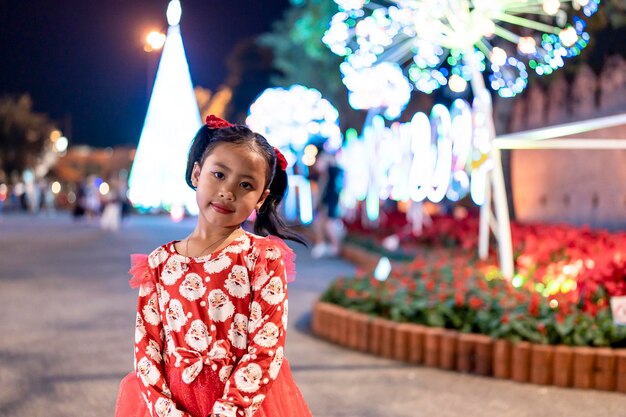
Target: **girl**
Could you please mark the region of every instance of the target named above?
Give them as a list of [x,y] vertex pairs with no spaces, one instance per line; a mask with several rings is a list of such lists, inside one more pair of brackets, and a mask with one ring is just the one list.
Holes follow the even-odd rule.
[[[288,310],[287,281],[292,275],[294,254],[280,238],[303,242],[299,236],[287,230],[276,210],[287,189],[286,160],[278,150],[270,146],[265,138],[240,125],[234,125],[211,115],[195,137],[189,152],[186,181],[195,190],[199,211],[198,222],[193,232],[185,240],[167,243],[141,259],[134,255],[131,286],[140,286],[135,336],[135,372],[128,375],[121,383],[116,410],[116,417],[271,417],[311,417],[310,411],[292,377],[284,352]],[[255,235],[243,230],[241,224],[256,210]]]

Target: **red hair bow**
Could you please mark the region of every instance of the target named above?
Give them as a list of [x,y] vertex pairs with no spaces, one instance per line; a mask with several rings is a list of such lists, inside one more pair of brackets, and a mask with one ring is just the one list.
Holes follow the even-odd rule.
[[274,151],[276,155],[277,161],[277,163],[283,171],[287,169],[288,164],[286,159],[282,153],[280,152],[278,148],[274,147]]
[[229,123],[229,122],[211,114],[207,116],[205,122],[207,126],[211,129],[216,129],[233,126],[233,124]]

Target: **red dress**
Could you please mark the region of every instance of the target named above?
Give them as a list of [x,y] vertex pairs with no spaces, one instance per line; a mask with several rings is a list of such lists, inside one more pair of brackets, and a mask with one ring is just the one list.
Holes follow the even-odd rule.
[[140,287],[135,335],[135,370],[121,381],[116,408],[116,417],[206,417],[211,413],[226,417],[310,417],[311,413],[294,381],[284,354],[288,307],[287,296],[287,276],[292,274],[294,254],[279,238],[261,237],[247,232],[220,250],[201,258],[189,258],[176,253],[173,241],[158,248],[148,256],[134,255],[131,285]]

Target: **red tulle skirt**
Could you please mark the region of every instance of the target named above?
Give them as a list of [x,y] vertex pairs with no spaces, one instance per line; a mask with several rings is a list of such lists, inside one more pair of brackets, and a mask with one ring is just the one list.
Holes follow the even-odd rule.
[[[196,417],[206,417],[210,414],[215,401],[222,397],[224,386],[217,374],[207,366],[203,370],[192,384],[185,384],[182,380],[182,373],[179,368],[167,367],[165,374],[174,401],[178,408]],[[260,407],[253,417],[312,417],[311,413],[299,389],[293,379],[288,361],[284,359],[280,371]],[[137,378],[135,373],[131,372],[120,383],[115,413],[115,417],[150,417],[150,413],[141,394],[141,381]]]

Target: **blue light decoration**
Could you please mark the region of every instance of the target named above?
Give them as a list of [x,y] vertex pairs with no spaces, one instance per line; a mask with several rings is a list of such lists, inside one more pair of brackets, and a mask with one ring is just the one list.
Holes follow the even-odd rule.
[[129,199],[136,208],[146,211],[162,209],[176,213],[179,217],[182,207],[194,216],[198,211],[194,191],[189,188],[185,181],[185,175],[187,155],[191,141],[202,124],[198,107],[194,92],[179,25],[181,13],[181,6],[179,0],[171,0],[168,6],[167,14],[169,27],[155,79],[154,87],[151,95],[145,120],[129,178]]
[[461,92],[472,78],[474,70],[490,73],[490,87],[504,97],[511,97],[522,92],[527,83],[528,74],[527,65],[539,75],[549,74],[564,65],[563,60],[578,55],[590,40],[582,18],[592,16],[597,10],[600,0],[449,0],[444,2],[436,0],[335,0],[339,8],[322,40],[337,55],[345,57],[344,63],[357,71],[387,62],[399,65],[417,90],[428,93],[445,86],[456,92]]
[[[299,85],[293,85],[288,88],[269,88],[262,92],[250,107],[246,123],[250,128],[266,137],[270,144],[280,149],[288,161],[289,189],[284,205],[286,218],[291,221],[297,220],[304,224],[310,224],[313,219],[312,199],[310,182],[305,175],[308,171],[308,166],[314,165],[316,152],[310,145],[314,143],[333,153],[342,147],[342,136],[339,127],[339,115],[337,110],[328,100],[324,99],[318,90]],[[299,169],[293,169],[297,165]]]

